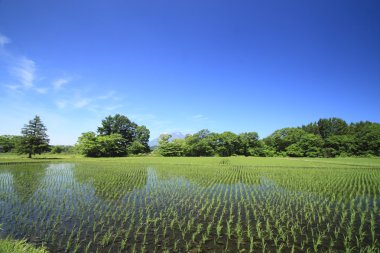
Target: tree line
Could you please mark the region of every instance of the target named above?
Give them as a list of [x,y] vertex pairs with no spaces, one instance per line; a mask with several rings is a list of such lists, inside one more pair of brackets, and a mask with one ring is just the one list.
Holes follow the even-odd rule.
[[235,155],[268,157],[277,156],[302,157],[325,157],[348,156],[380,156],[380,124],[367,121],[349,124],[347,124],[343,119],[335,118],[322,119],[312,123],[298,127],[293,127],[278,129],[266,138],[260,139],[256,132],[249,132],[238,134],[232,132],[214,133],[206,129],[200,131],[192,135],[188,135],[183,139],[177,139],[170,141],[171,135],[165,134],[160,136],[157,152],[164,156],[230,156]]
[[76,146],[50,146],[46,128],[38,115],[21,129],[21,136],[4,135],[0,136],[0,152],[16,152],[26,154],[30,157],[44,152],[61,153],[79,153],[89,157],[113,157],[153,153],[165,156],[231,156],[235,155],[268,157],[277,156],[302,157],[326,157],[349,156],[380,156],[380,124],[368,121],[348,124],[340,118],[321,119],[315,122],[298,127],[290,127],[277,130],[267,137],[261,140],[256,132],[247,132],[238,134],[231,132],[215,133],[205,129],[193,134],[189,134],[183,139],[177,139],[171,140],[171,134],[162,134],[159,139],[158,144],[152,151],[148,144],[150,136],[150,130],[144,125],[140,126],[123,115],[118,114],[104,118],[96,132],[85,132],[79,137]]

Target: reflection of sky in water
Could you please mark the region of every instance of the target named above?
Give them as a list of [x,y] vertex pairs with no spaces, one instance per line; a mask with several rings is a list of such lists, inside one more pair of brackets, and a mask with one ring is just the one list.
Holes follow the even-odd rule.
[[[0,170],[0,203],[2,210],[6,210],[17,207],[21,210],[28,209],[42,209],[47,208],[46,212],[53,213],[62,212],[62,208],[67,210],[61,215],[66,216],[71,212],[77,213],[78,206],[81,210],[92,214],[93,203],[100,203],[99,205],[110,208],[110,202],[112,205],[112,200],[99,199],[93,184],[93,179],[81,182],[76,181],[74,170],[76,169],[74,164],[49,164],[44,170],[43,177],[40,179],[36,178],[38,186],[27,201],[19,201],[23,198],[14,190],[14,176],[7,170]],[[135,199],[137,206],[143,206],[152,202],[158,203],[161,201],[162,207],[166,204],[178,204],[173,202],[172,196],[176,196],[180,193],[183,198],[191,198],[196,199],[200,196],[194,196],[194,192],[201,192],[206,198],[218,195],[222,193],[228,196],[227,200],[233,203],[241,199],[248,201],[252,200],[253,195],[258,200],[264,201],[269,196],[276,192],[285,197],[296,194],[299,198],[304,200],[311,199],[315,201],[321,201],[322,197],[312,193],[302,192],[298,192],[281,187],[272,180],[264,176],[260,177],[259,183],[250,185],[243,183],[225,184],[219,183],[202,186],[178,174],[174,176],[160,178],[155,168],[150,167],[145,170],[147,176],[145,186],[132,188],[132,191],[126,191],[124,196],[118,201],[124,201],[124,205],[131,197]],[[41,202],[50,203],[43,207],[37,205]],[[121,204],[114,202],[115,206]]]
[[[36,167],[24,171],[22,167],[12,171],[12,168],[0,169],[0,222],[3,226],[2,236],[9,235],[18,239],[34,237],[38,243],[43,241],[42,237],[53,234],[65,241],[69,235],[68,231],[77,231],[80,225],[87,236],[91,236],[107,221],[106,229],[115,230],[124,229],[132,223],[134,227],[142,225],[140,219],[151,218],[161,216],[169,222],[173,217],[173,209],[180,221],[194,219],[198,222],[203,222],[212,216],[222,217],[224,222],[232,215],[233,221],[237,223],[237,213],[241,212],[242,220],[248,215],[242,205],[251,204],[251,215],[254,210],[261,210],[259,215],[267,217],[269,209],[274,218],[284,211],[277,207],[279,203],[289,211],[294,205],[303,206],[310,202],[325,207],[329,204],[332,208],[335,203],[327,201],[329,196],[319,195],[314,192],[310,192],[291,189],[280,185],[266,173],[254,174],[257,180],[251,180],[251,185],[246,179],[239,182],[236,178],[219,176],[221,183],[214,180],[208,181],[194,169],[195,173],[183,173],[180,169],[173,174],[160,168],[150,167],[146,168],[142,167],[127,168],[118,175],[119,171],[110,178],[105,174],[109,172],[105,169],[96,171],[92,168],[77,167],[73,164],[51,164],[44,167]],[[212,211],[207,214],[199,209],[205,206],[212,206]],[[296,213],[287,214],[287,218],[294,218],[304,214]],[[114,186],[112,180],[116,177],[119,181]],[[370,199],[369,208],[373,209],[373,203]],[[346,208],[345,204],[340,206],[341,210]],[[22,184],[28,179],[33,181]],[[113,198],[113,191],[118,195]],[[359,196],[360,202],[365,200]],[[222,207],[216,209],[217,204]],[[81,238],[84,242],[88,238]],[[95,177],[93,173],[98,173]]]
[[9,172],[0,172],[0,199],[2,199],[7,195],[12,193],[13,191],[13,177],[11,173]]
[[[25,201],[14,188],[15,179],[11,172],[4,172],[0,173],[0,192],[1,214],[0,221],[3,225],[3,233],[8,233],[13,234],[17,237],[24,234],[23,231],[17,231],[16,223],[18,222],[30,226],[35,221],[41,219],[47,220],[51,217],[56,217],[59,215],[63,221],[68,221],[71,211],[72,213],[71,218],[75,220],[78,216],[77,207],[81,206],[82,210],[86,210],[90,211],[95,199],[96,201],[95,191],[91,185],[85,183],[81,184],[75,181],[73,170],[76,166],[73,164],[50,164],[44,170],[43,177],[39,179],[37,178],[31,178],[31,180],[35,180],[38,185],[35,190]],[[15,216],[22,218],[22,220],[14,221]],[[1,196],[6,196],[6,200],[2,201]],[[20,173],[29,173],[25,171]],[[64,225],[70,225],[69,223]]]
[[7,232],[2,228],[1,224],[4,223],[5,219],[4,220],[5,215],[11,212],[11,205],[9,205],[9,199],[14,198],[15,198],[14,194],[13,183],[13,177],[11,173],[9,172],[0,172],[0,235],[4,234]]
[[77,182],[74,176],[74,172],[75,164],[52,164],[47,167],[45,171],[45,175],[38,190],[37,196],[43,196],[42,198],[46,199],[50,201],[63,201],[65,198],[72,202],[83,200],[78,196],[82,195],[86,195],[86,198],[89,202],[94,196],[94,189],[88,184],[83,184]]

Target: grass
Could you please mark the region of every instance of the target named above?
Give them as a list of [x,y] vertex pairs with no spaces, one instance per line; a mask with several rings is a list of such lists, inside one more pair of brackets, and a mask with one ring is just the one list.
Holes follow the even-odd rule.
[[47,253],[47,251],[43,248],[36,248],[32,245],[27,243],[23,240],[15,241],[17,240],[5,239],[1,239],[0,242],[0,253]]
[[26,240],[38,246],[45,245],[50,251],[85,252],[280,252],[380,252],[380,160],[375,158],[308,159],[232,157],[184,158],[141,157],[92,159],[83,157],[49,156],[37,157],[42,159],[30,159],[14,156],[1,156],[0,161],[0,218],[3,228],[0,235]]
[[368,158],[300,158],[278,157],[245,157],[241,156],[229,157],[160,157],[148,155],[147,156],[111,158],[87,158],[80,155],[72,154],[48,154],[36,155],[31,159],[27,158],[27,155],[20,155],[12,153],[0,153],[0,164],[9,163],[60,162],[88,162],[99,161],[131,163],[140,164],[185,164],[208,165],[238,165],[257,166],[298,167],[344,167],[367,166],[380,167],[380,157]]

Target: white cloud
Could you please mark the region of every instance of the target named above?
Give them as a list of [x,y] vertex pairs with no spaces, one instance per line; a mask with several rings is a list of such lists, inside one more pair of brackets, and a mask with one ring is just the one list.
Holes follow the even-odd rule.
[[21,87],[19,88],[29,89],[27,88],[32,88],[34,85],[35,75],[36,69],[36,65],[34,61],[29,59],[25,57],[20,57],[22,58],[17,59],[14,66],[11,67],[9,71],[12,76],[14,76],[19,83]]
[[[78,135],[82,132],[88,131],[98,120],[106,115],[122,111],[124,100],[122,95],[116,91],[105,88],[95,89],[96,85],[87,86],[83,83],[75,85],[66,85],[72,82],[78,82],[78,77],[63,73],[53,76],[49,76],[49,70],[44,69],[36,60],[14,52],[5,45],[12,42],[10,39],[0,33],[0,111],[4,116],[4,120],[9,123],[0,125],[0,132],[19,134],[19,130],[23,125],[31,116],[31,112],[42,116],[49,127],[52,143],[61,144],[74,144]],[[72,120],[69,115],[74,115],[75,120],[79,118],[84,121],[78,129],[78,126],[73,127]],[[71,119],[62,123],[61,117],[64,119]]]
[[52,83],[52,84],[55,90],[56,88],[56,90],[60,89],[71,80],[67,78],[61,78],[54,80]]
[[0,35],[0,46],[4,46],[6,44],[11,43],[11,40],[7,37],[1,34]]
[[106,100],[113,99],[117,98],[115,96],[115,91],[112,90],[110,91],[104,95],[99,96],[95,99],[102,100]]
[[116,111],[116,110],[121,108],[125,106],[122,105],[120,104],[118,105],[113,105],[102,107],[104,110],[105,111],[109,112]]
[[151,139],[158,137],[161,133],[165,132],[170,133],[178,130],[177,128],[173,126],[173,122],[172,121],[163,119],[165,117],[155,115],[150,113],[134,113],[136,114],[130,113],[125,114],[133,121],[140,125],[144,125],[148,127],[150,131],[150,135]]
[[8,72],[10,78],[10,81],[3,86],[14,92],[22,93],[27,90],[35,92],[41,94],[46,94],[48,90],[47,88],[39,87],[35,84],[37,78],[36,77],[37,65],[35,61],[25,56],[16,55],[7,49],[3,47],[6,44],[11,43],[11,40],[7,37],[1,34],[0,35],[0,46],[4,48],[0,51],[0,56],[5,68]]
[[157,119],[157,117],[155,115],[151,114],[133,114],[129,116],[132,120],[137,121],[152,121]]
[[89,98],[78,98],[73,101],[73,106],[76,108],[83,108],[89,105],[90,105],[91,101],[91,99]]
[[172,123],[171,121],[159,119],[156,115],[151,114],[147,113],[149,114],[133,114],[129,116],[131,120],[138,122],[146,124],[153,125],[159,127],[165,127],[171,124]]
[[65,100],[58,100],[56,101],[55,102],[55,103],[59,109],[63,109],[66,108],[67,104],[67,101]]
[[34,89],[37,93],[42,94],[47,94],[48,90],[48,88],[36,88]]
[[56,96],[54,100],[55,105],[60,109],[85,109],[98,114],[108,113],[116,111],[118,109],[123,107],[123,105],[116,102],[118,97],[115,97],[116,92],[111,91],[101,96],[94,94],[89,94],[86,92],[75,90],[65,90],[63,96],[61,93],[54,95]]
[[[33,60],[23,55],[18,55],[6,48],[2,46],[12,41],[8,38],[0,33],[0,56],[1,64],[5,66],[4,70],[7,71],[8,76],[0,76],[3,87],[7,88],[10,93],[19,97],[33,93],[44,95],[46,99],[42,102],[53,104],[59,109],[79,109],[91,111],[97,114],[106,112],[108,113],[113,112],[122,107],[121,98],[117,92],[113,90],[103,90],[93,91],[91,88],[85,89],[81,86],[80,90],[70,87],[66,88],[67,83],[72,82],[71,77],[64,74],[55,79],[43,78],[37,74],[37,63]],[[47,84],[46,79],[50,80]],[[55,92],[48,92],[50,91],[57,91]],[[38,70],[38,73],[42,71]]]
[[55,101],[56,106],[60,109],[73,108],[77,109],[81,109],[86,107],[90,105],[91,101],[91,99],[89,98],[78,97],[74,97],[70,99],[59,99]]
[[208,120],[208,117],[205,116],[201,114],[196,114],[198,115],[195,115],[191,118],[194,120]]

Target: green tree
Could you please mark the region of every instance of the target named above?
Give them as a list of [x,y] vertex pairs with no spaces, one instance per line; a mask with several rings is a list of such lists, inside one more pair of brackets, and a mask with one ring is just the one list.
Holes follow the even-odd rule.
[[64,152],[65,151],[65,147],[62,145],[54,145],[56,146],[52,146],[50,152],[53,154],[60,154]]
[[248,150],[248,155],[250,156],[269,157],[273,157],[275,154],[276,153],[273,147],[271,147],[265,144],[263,140],[259,140],[257,143],[257,146],[251,147]]
[[286,148],[286,154],[291,157],[302,157],[304,156],[304,152],[300,145],[298,143],[294,143],[292,144],[287,147]]
[[18,145],[20,141],[21,136],[7,135],[1,135],[0,138],[0,153],[2,152],[6,153],[7,152],[11,152],[15,150],[15,149]]
[[239,136],[234,133],[227,131],[222,133],[215,136],[215,145],[216,147],[215,152],[220,156],[230,156],[238,153],[238,151],[240,148]]
[[184,151],[185,155],[190,156],[211,156],[215,154],[214,149],[212,145],[213,141],[212,137],[216,134],[211,133],[208,129],[203,129],[198,132],[192,135],[187,135],[185,139],[184,146]]
[[339,118],[333,117],[334,118],[324,119],[320,119],[317,123],[318,127],[318,131],[322,138],[325,139],[333,135],[341,135],[346,134],[348,130],[348,126],[346,122],[343,120]]
[[360,122],[354,125],[353,127],[356,149],[356,155],[373,155],[380,156],[380,124],[366,121],[368,122]]
[[144,145],[139,141],[135,141],[126,149],[128,150],[128,154],[132,154],[136,155],[137,154],[146,153],[147,151],[147,147]]
[[312,134],[306,133],[308,134],[303,135],[300,141],[299,140],[299,145],[304,153],[303,156],[310,157],[318,157],[322,156],[322,148],[324,143],[322,138],[318,135]]
[[[143,148],[139,148],[139,153],[146,153],[150,151],[149,144],[148,146],[150,135],[150,131],[143,125],[141,126],[137,126],[136,131],[136,139],[132,144],[137,141],[139,144],[143,146]],[[136,143],[135,146],[136,147]],[[138,149],[134,149],[136,150]]]
[[279,130],[278,130],[263,140],[267,145],[275,149],[276,153],[280,155],[286,155],[296,157],[301,157],[305,156],[316,157],[321,156],[321,149],[323,146],[323,142],[322,138],[318,135],[313,134],[305,132],[302,128],[284,128]]
[[95,132],[87,132],[82,134],[78,139],[77,147],[81,154],[90,157],[111,157],[124,156],[127,154],[127,150],[125,147],[125,139],[119,134],[113,134],[101,136],[96,136]]
[[264,139],[265,144],[266,144],[271,147],[273,147],[278,154],[285,154],[286,150],[287,147],[300,141],[302,136],[303,136],[307,133],[303,130],[298,128],[284,128],[277,130],[269,136]]
[[33,120],[30,120],[28,124],[24,125],[21,131],[22,135],[18,149],[18,152],[22,154],[28,154],[29,158],[36,154],[41,154],[41,153],[49,150],[49,139],[47,133],[47,129],[41,120],[39,116],[36,115]]
[[136,132],[137,124],[129,120],[126,116],[118,114],[114,115],[116,116],[109,116],[105,118],[102,122],[100,127],[98,127],[98,131],[99,135],[104,135],[119,134],[125,139],[126,143],[126,145],[128,145],[133,142],[136,138]]
[[[98,127],[98,132],[100,136],[108,136],[114,134],[119,134],[124,140],[125,147],[126,153],[128,149],[133,153],[139,151],[139,153],[145,153],[150,151],[148,143],[150,136],[150,131],[144,126],[140,126],[135,123],[131,121],[124,115],[117,114],[111,117],[111,115],[105,118],[102,122],[100,127]],[[138,143],[142,145],[144,148],[139,147],[137,148]],[[133,145],[133,147],[129,146]]]
[[355,136],[351,134],[348,134],[344,135],[332,135],[325,139],[323,152],[325,157],[345,156],[349,156],[355,154],[357,147],[355,141]]
[[316,122],[312,122],[314,123],[311,123],[307,125],[304,125],[300,128],[303,130],[308,133],[314,134],[316,135],[320,135],[318,124]]
[[118,157],[127,155],[127,151],[126,147],[125,140],[120,134],[111,134],[109,135],[101,136],[97,136],[96,141],[100,147],[100,156],[107,157]]
[[171,135],[169,134],[161,134],[159,138],[158,145],[158,152],[163,156],[182,156],[183,154],[183,148],[184,140],[180,139],[175,139],[172,141],[170,141]]
[[73,146],[67,145],[53,145],[55,146],[51,146],[51,148],[50,152],[53,154],[60,154],[62,153],[71,154],[75,153],[75,150]]
[[[322,156],[322,152],[323,142],[322,138],[318,135],[306,133],[295,143],[291,145],[287,148],[287,154],[290,156],[313,157],[317,157]],[[300,155],[296,155],[297,151],[296,151],[298,147],[299,149]]]
[[91,157],[100,157],[101,155],[101,148],[100,144],[97,139],[96,133],[92,132],[84,132],[78,139],[78,141],[76,146],[80,153],[86,156]]
[[239,145],[240,149],[238,150],[238,154],[241,155],[247,156],[254,155],[258,155],[254,153],[257,153],[259,146],[260,148],[259,138],[258,134],[255,132],[246,132],[248,133],[243,133],[239,134],[238,139],[240,143]]

